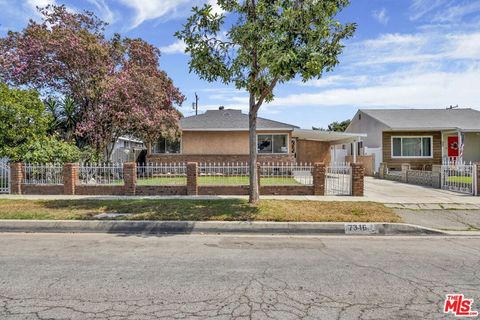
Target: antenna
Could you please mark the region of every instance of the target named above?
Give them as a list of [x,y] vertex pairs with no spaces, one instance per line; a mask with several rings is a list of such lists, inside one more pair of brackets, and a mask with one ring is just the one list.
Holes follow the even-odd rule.
[[192,102],[192,109],[195,110],[195,115],[198,115],[198,103],[199,99],[197,93],[195,93],[195,102]]

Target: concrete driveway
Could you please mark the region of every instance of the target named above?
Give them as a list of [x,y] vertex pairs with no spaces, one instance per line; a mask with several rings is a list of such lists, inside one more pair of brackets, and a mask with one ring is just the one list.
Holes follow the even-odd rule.
[[465,194],[458,193],[427,187],[413,185],[387,180],[376,179],[371,177],[365,177],[365,195],[364,200],[374,201],[384,203],[410,203],[414,204],[419,203],[425,204],[430,203],[450,203],[469,204],[480,205],[480,197],[477,197]]

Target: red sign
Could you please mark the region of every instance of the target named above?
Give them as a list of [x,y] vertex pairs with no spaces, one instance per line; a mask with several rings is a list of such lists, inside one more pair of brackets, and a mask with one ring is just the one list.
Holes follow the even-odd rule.
[[466,299],[463,294],[447,294],[444,305],[444,310],[443,310],[445,314],[451,313],[458,317],[478,317],[478,312],[472,309],[473,299]]
[[448,137],[448,157],[458,157],[459,155],[459,141],[458,136],[453,137],[452,135],[452,137]]

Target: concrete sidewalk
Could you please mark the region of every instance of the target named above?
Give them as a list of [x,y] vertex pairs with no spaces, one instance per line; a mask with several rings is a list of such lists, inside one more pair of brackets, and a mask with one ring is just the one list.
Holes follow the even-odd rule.
[[[437,189],[407,184],[386,180],[375,179],[371,177],[365,177],[365,197],[339,196],[261,196],[262,199],[297,200],[324,201],[367,202],[375,202],[387,204],[406,205],[449,205],[454,209],[480,209],[480,197],[479,197]],[[115,199],[248,199],[248,196],[79,196],[57,195],[0,195],[0,199],[50,200],[103,199],[111,200]]]

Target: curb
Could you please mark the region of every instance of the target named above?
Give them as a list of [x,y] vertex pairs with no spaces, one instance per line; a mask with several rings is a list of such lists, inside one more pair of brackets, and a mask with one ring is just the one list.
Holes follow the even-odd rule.
[[256,234],[278,234],[301,235],[418,235],[447,235],[442,231],[409,224],[395,223],[335,223],[273,222],[246,222],[194,221],[134,221],[118,220],[100,221],[90,220],[86,221],[68,220],[53,221],[49,220],[0,220],[0,232],[56,233],[116,233],[123,234],[127,233],[134,234],[192,234],[211,233]]

